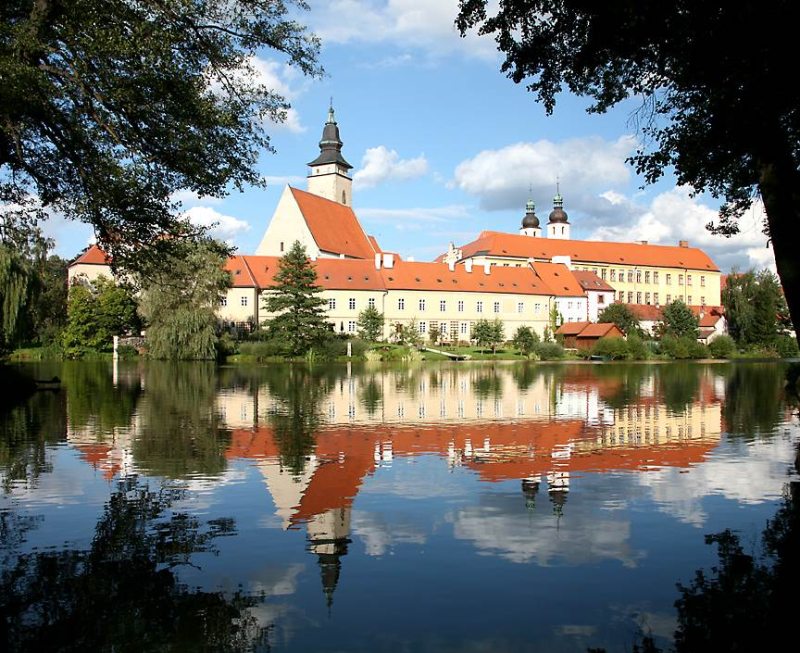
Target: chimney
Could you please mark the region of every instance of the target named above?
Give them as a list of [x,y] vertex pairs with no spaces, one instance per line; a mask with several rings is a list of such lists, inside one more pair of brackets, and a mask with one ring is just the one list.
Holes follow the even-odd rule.
[[408,256],[406,259],[407,262],[415,262],[415,257],[413,256]]
[[381,260],[382,254],[380,253],[376,253],[374,259],[375,264],[375,268],[376,270],[380,270],[381,266]]
[[454,272],[455,268],[455,262],[451,260],[451,261],[448,262],[448,267],[450,272]]
[[473,272],[472,271],[473,263],[472,259],[467,259],[464,264],[466,272],[469,273]]
[[678,240],[680,241],[678,243],[679,247],[688,248],[689,246],[689,242],[686,240]]
[[491,274],[490,273],[491,264],[489,261],[485,261],[484,264],[484,273],[487,275]]
[[383,253],[383,266],[388,269],[392,269],[394,262],[394,255],[390,253]]
[[345,255],[344,253],[340,253],[339,256],[340,259],[345,259]]
[[638,242],[640,243],[638,244],[644,245],[648,245],[648,241],[646,240],[642,240]]

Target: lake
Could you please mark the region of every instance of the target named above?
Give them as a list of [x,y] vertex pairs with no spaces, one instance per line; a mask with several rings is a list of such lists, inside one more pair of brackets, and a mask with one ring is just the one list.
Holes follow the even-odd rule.
[[717,564],[717,550],[704,537],[731,528],[749,551],[757,547],[763,530],[783,504],[800,441],[796,413],[783,396],[784,363],[553,364],[424,364],[401,367],[354,365],[219,367],[203,364],[65,362],[17,366],[33,378],[61,377],[60,391],[42,391],[0,417],[0,548],[4,650],[161,651],[585,651],[591,647],[628,651],[643,633],[668,646],[677,623],[678,582],[688,586],[697,570]]

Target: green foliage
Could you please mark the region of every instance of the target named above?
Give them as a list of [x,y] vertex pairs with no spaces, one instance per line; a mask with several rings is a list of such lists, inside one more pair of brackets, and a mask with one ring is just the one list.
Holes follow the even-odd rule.
[[113,347],[113,336],[139,331],[140,325],[136,310],[136,302],[129,287],[115,284],[102,275],[91,284],[76,284],[70,289],[67,307],[67,324],[62,334],[62,345],[66,356],[73,358],[79,358],[93,351],[111,351]]
[[223,244],[213,241],[183,241],[174,245],[174,249],[163,259],[159,267],[149,269],[147,277],[140,277],[140,283],[143,288],[140,304],[140,312],[147,322],[148,356],[163,360],[214,360],[218,353],[218,324],[216,309],[230,284],[230,274],[223,269],[229,249]]
[[478,320],[473,327],[472,334],[472,338],[476,341],[478,346],[483,348],[492,347],[492,353],[496,353],[496,346],[504,341],[504,326],[501,320],[496,318],[492,321],[485,319]]
[[668,335],[679,338],[683,337],[697,339],[699,332],[699,319],[681,299],[677,299],[672,302],[664,306],[662,312],[662,320],[658,327],[658,331],[662,337]]
[[280,259],[279,268],[274,279],[276,284],[265,297],[264,305],[267,311],[276,314],[266,325],[272,336],[287,343],[290,356],[303,355],[314,346],[322,343],[331,332],[323,308],[328,303],[318,295],[323,291],[316,283],[317,279],[316,272],[308,258],[305,249],[299,241],[295,241],[289,251]]
[[723,334],[713,339],[708,346],[708,350],[711,356],[716,359],[723,359],[730,358],[736,351],[736,346],[734,340],[730,336]]
[[30,283],[33,275],[29,264],[19,253],[7,245],[0,243],[0,357],[15,342],[18,329],[18,323],[22,312],[30,300]]
[[393,323],[393,340],[399,344],[411,347],[418,347],[422,342],[422,337],[419,331],[417,323],[415,319],[411,319],[406,325],[400,322]]
[[620,303],[612,303],[600,312],[598,316],[598,322],[603,323],[613,323],[626,335],[640,332],[640,327],[639,322],[632,311],[627,305]]
[[661,354],[667,357],[680,360],[687,359],[700,359],[708,356],[708,351],[705,345],[699,342],[694,338],[687,336],[676,337],[672,335],[666,335],[661,339],[660,346]]
[[68,261],[57,256],[51,256],[42,259],[36,267],[37,285],[37,290],[29,312],[27,328],[25,338],[27,342],[45,345],[60,343],[61,332],[66,324],[68,291],[67,284],[67,275]]
[[608,338],[604,337],[597,341],[592,349],[592,354],[615,360],[620,360],[632,358],[630,354],[626,341],[622,338]]
[[650,350],[645,342],[636,331],[632,331],[626,338],[626,343],[628,352],[631,359],[636,360],[645,360],[649,358],[651,353]]
[[779,357],[784,358],[792,358],[800,356],[800,352],[796,338],[788,335],[777,336],[773,344],[775,350]]
[[205,195],[223,196],[229,189],[264,184],[256,164],[260,149],[271,149],[264,126],[285,120],[289,105],[279,93],[260,82],[255,58],[266,48],[306,74],[317,76],[319,42],[291,17],[306,6],[302,0],[228,0],[149,2],[122,0],[51,0],[38,2],[17,0],[0,4],[0,77],[4,81],[0,126],[0,202],[19,206],[8,218],[21,231],[51,208],[92,225],[104,249],[114,256],[115,264],[141,264],[152,244],[168,249],[175,237],[196,231],[174,210],[173,193],[184,188]]
[[564,358],[565,352],[563,346],[554,342],[540,342],[535,348],[535,352],[541,360],[559,360]]
[[524,356],[529,357],[533,353],[536,346],[540,341],[538,334],[528,326],[520,326],[515,333],[512,342],[513,346]]
[[553,335],[564,322],[563,315],[558,311],[558,306],[554,303],[551,307],[549,313],[549,323],[550,331]]
[[438,327],[435,323],[431,323],[428,334],[429,341],[434,346],[438,344],[443,334],[440,331]]
[[375,308],[368,307],[359,314],[358,321],[359,334],[361,338],[373,342],[377,342],[383,339],[384,315]]
[[742,346],[770,346],[785,327],[783,323],[788,313],[782,291],[776,277],[768,269],[757,272],[751,270],[744,273],[733,272],[728,276],[726,285],[722,292],[722,302],[724,306],[730,334]]

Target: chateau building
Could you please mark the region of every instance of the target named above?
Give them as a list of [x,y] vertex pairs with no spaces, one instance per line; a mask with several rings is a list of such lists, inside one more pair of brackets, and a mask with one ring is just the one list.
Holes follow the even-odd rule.
[[[510,338],[519,326],[529,326],[542,336],[555,312],[563,322],[594,321],[605,306],[616,301],[630,304],[660,306],[680,297],[689,305],[716,307],[720,304],[720,271],[713,261],[702,251],[682,241],[676,247],[635,243],[615,243],[571,240],[569,220],[560,191],[556,194],[545,230],[541,228],[533,200],[528,200],[519,235],[483,230],[477,239],[458,248],[453,245],[433,263],[414,262],[382,249],[374,237],[366,233],[352,208],[352,166],[343,158],[339,128],[331,106],[319,145],[320,153],[310,164],[306,192],[286,185],[255,254],[232,256],[225,266],[232,274],[232,286],[218,309],[219,318],[230,323],[258,325],[272,317],[263,307],[263,296],[272,289],[280,257],[298,240],[305,248],[316,269],[332,328],[337,332],[356,333],[359,313],[369,307],[378,309],[385,317],[384,338],[391,337],[395,324],[412,325],[424,336],[434,328],[448,340],[468,340],[476,320],[498,318],[504,323],[506,337]],[[95,280],[100,274],[111,275],[106,256],[94,246],[77,258],[69,268],[70,282]]]

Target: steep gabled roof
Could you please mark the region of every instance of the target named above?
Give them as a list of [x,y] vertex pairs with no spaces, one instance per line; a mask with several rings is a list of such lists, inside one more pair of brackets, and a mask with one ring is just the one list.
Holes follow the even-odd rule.
[[539,260],[551,260],[553,256],[570,256],[573,261],[592,263],[634,265],[716,271],[720,270],[705,252],[699,249],[690,247],[626,243],[538,238],[492,231],[482,231],[476,240],[461,247],[463,259],[480,255],[515,258],[531,258]]
[[343,254],[349,257],[367,259],[372,258],[376,251],[361,226],[352,209],[352,208],[313,194],[290,187],[293,196],[317,245],[322,251],[335,254]]
[[83,253],[70,263],[70,266],[81,264],[105,265],[107,266],[111,264],[111,259],[107,254],[96,245],[92,245],[83,252]]
[[566,265],[558,263],[537,263],[532,264],[533,269],[537,275],[551,290],[553,295],[562,296],[571,296],[582,297],[586,294],[572,271]]

